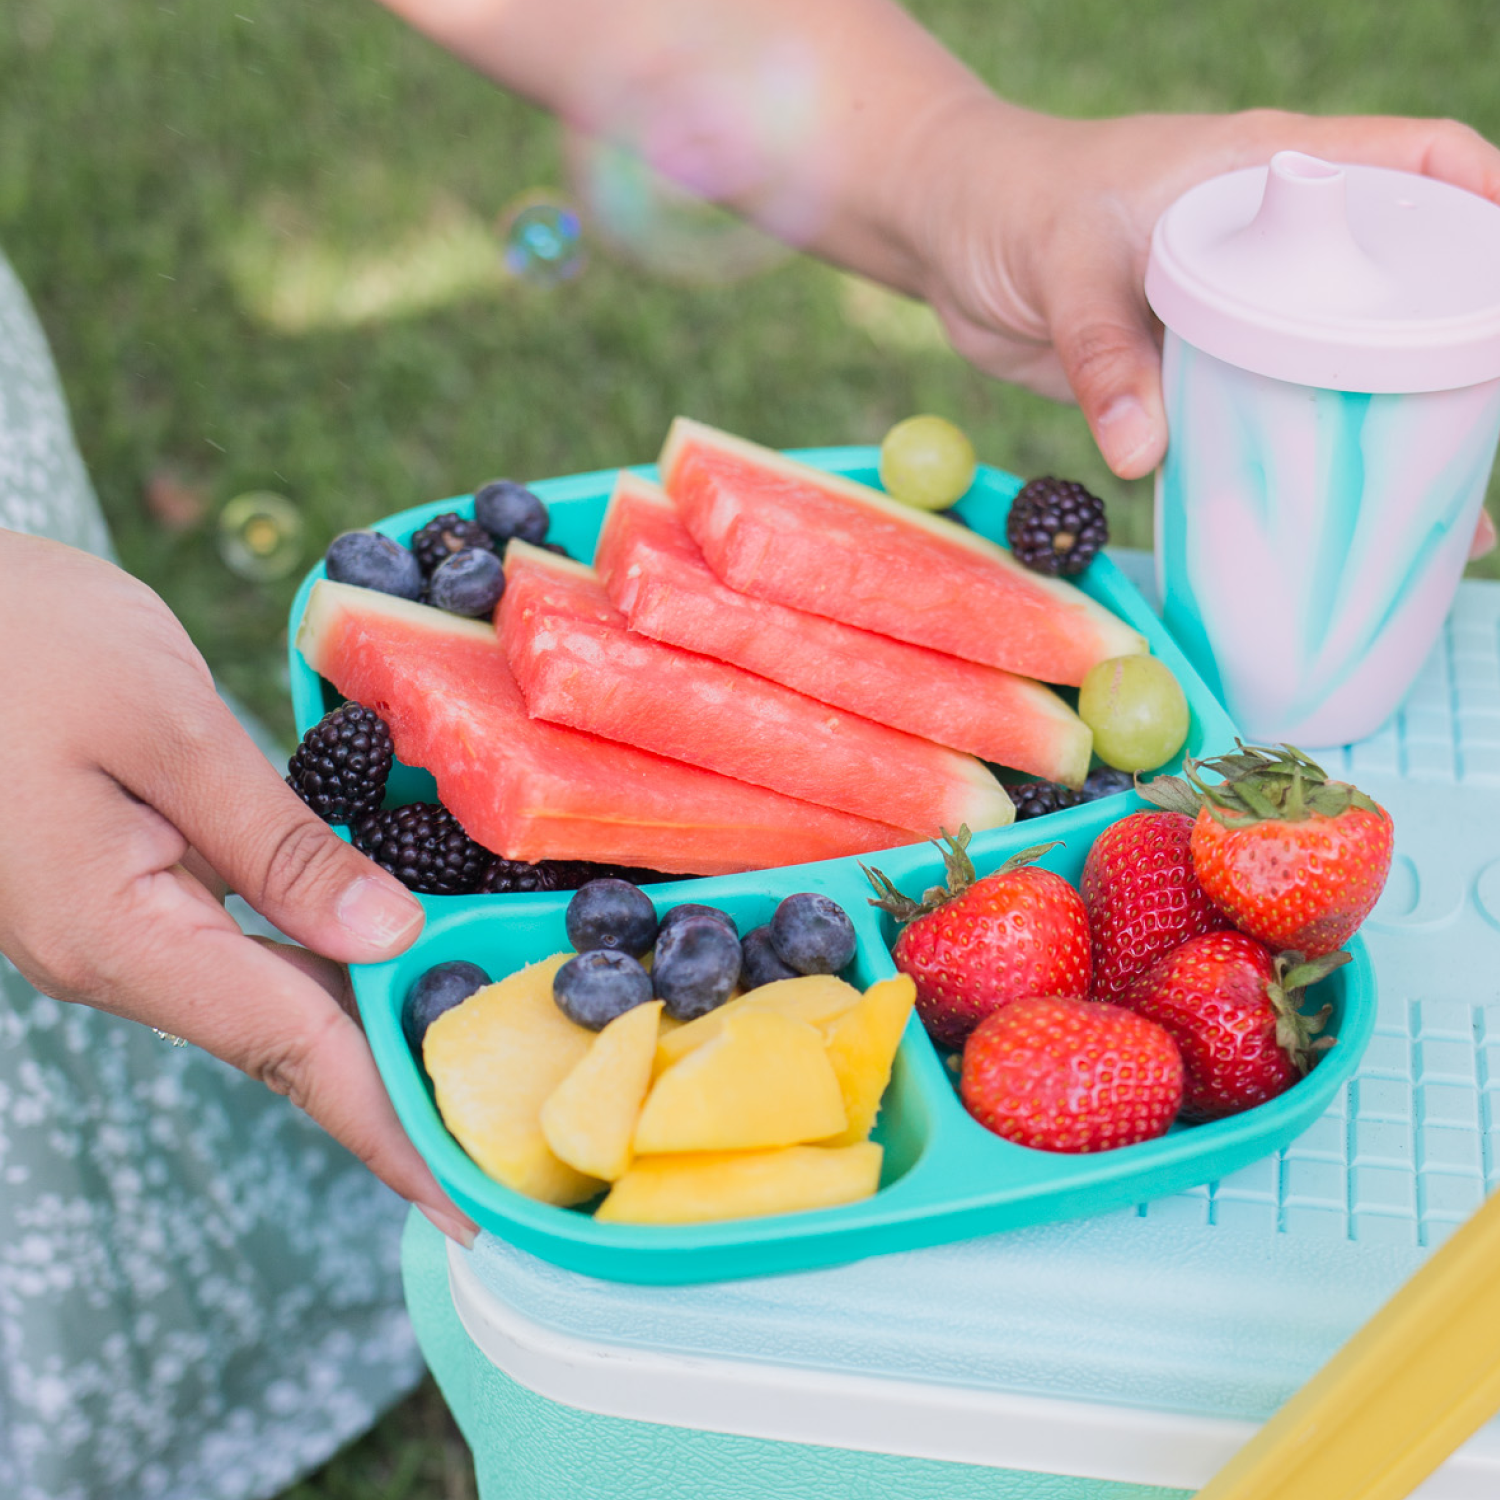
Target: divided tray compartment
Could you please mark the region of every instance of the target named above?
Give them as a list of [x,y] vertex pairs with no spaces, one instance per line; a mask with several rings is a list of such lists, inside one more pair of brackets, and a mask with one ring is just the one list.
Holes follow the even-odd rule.
[[[611,1280],[671,1284],[794,1271],[1037,1223],[1106,1212],[1217,1179],[1283,1147],[1318,1117],[1354,1070],[1375,1025],[1375,984],[1366,949],[1358,937],[1349,945],[1353,960],[1309,993],[1309,1007],[1331,1002],[1337,1045],[1286,1094],[1237,1117],[1173,1130],[1156,1140],[1095,1155],[1071,1156],[1030,1150],[995,1137],[970,1118],[958,1099],[950,1058],[932,1044],[914,1015],[902,1041],[874,1135],[886,1151],[880,1190],[864,1202],[801,1213],[683,1226],[598,1225],[586,1205],[565,1210],[515,1193],[484,1175],[442,1126],[425,1073],[407,1045],[399,1023],[402,998],[420,973],[437,962],[466,957],[497,978],[568,947],[563,919],[571,892],[529,895],[421,896],[428,924],[414,947],[387,963],[352,968],[353,987],[369,1042],[402,1124],[444,1187],[481,1227],[558,1266]],[[858,934],[858,949],[844,976],[859,988],[896,973],[889,949],[895,927],[867,902],[872,891],[855,858],[710,878],[645,886],[660,914],[684,900],[719,905],[735,917],[742,933],[767,920],[782,897],[801,890],[826,892],[849,912]],[[1200,757],[1233,748],[1234,727],[1137,592],[1106,557],[1099,557],[1079,580],[1081,588],[1141,630],[1184,687],[1192,717],[1184,753]],[[1039,861],[1076,884],[1091,842],[1104,827],[1145,804],[1131,791],[975,837],[969,851],[981,876],[1027,845],[1059,840]],[[580,559],[591,558],[616,469],[534,483],[553,516],[549,535]],[[306,578],[292,606],[289,646],[292,697],[299,735],[340,700],[295,651],[296,631],[321,563]],[[973,529],[1003,544],[1006,512],[1021,480],[985,466],[957,512]],[[865,857],[910,895],[942,880],[942,858],[932,845],[916,844]],[[877,449],[841,448],[797,452],[796,456],[877,487]],[[425,522],[450,510],[472,516],[472,496],[407,509],[373,525],[404,543]],[[391,803],[436,799],[427,773],[397,766],[386,799]]]

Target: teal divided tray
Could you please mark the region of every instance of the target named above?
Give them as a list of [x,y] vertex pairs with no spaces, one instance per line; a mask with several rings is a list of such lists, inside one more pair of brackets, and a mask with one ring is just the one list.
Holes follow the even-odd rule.
[[[1355,1068],[1375,1024],[1375,984],[1366,951],[1356,938],[1352,961],[1313,992],[1311,1004],[1332,1003],[1339,1044],[1287,1094],[1237,1117],[1173,1131],[1160,1139],[1088,1157],[1031,1152],[988,1133],[962,1110],[946,1062],[914,1018],[906,1031],[874,1135],[886,1151],[880,1191],[860,1203],[809,1212],[690,1226],[597,1225],[586,1208],[562,1209],[518,1195],[483,1174],[444,1129],[423,1071],[405,1043],[399,1020],[402,997],[421,972],[442,960],[469,958],[496,978],[567,947],[564,918],[569,892],[521,896],[422,897],[428,924],[414,948],[389,963],[353,968],[354,989],[370,1044],[403,1125],[446,1190],[485,1230],[562,1267],[613,1280],[671,1284],[799,1270],[1049,1221],[1098,1214],[1214,1181],[1287,1144],[1319,1116]],[[860,945],[846,977],[860,987],[895,973],[888,946],[895,932],[867,903],[869,888],[855,859],[646,887],[660,913],[684,900],[710,902],[732,913],[743,931],[768,920],[778,901],[794,891],[818,890],[841,902],[855,922]],[[1187,754],[1213,754],[1232,747],[1235,730],[1137,591],[1103,556],[1080,579],[1085,591],[1140,629],[1182,682],[1192,711]],[[1134,793],[1123,793],[1018,826],[977,834],[970,850],[982,875],[1028,844],[1060,840],[1040,861],[1076,884],[1091,842],[1105,826],[1143,805]],[[532,486],[552,511],[551,536],[577,557],[590,557],[616,470],[538,482]],[[320,564],[303,583],[291,610],[290,679],[299,735],[338,700],[295,651],[296,629]],[[1006,511],[1021,481],[984,467],[957,512],[978,532],[1003,543]],[[912,894],[941,879],[941,860],[932,846],[912,845],[868,857]],[[838,448],[799,452],[805,462],[878,485],[876,449]],[[404,543],[420,525],[449,509],[472,515],[472,496],[418,506],[374,524]],[[392,780],[390,799],[402,802],[435,795],[429,777],[404,770]]]

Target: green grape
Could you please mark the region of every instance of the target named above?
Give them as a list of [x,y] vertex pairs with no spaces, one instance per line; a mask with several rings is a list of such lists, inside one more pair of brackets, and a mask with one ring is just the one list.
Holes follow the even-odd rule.
[[1128,773],[1154,769],[1172,758],[1186,741],[1189,725],[1189,710],[1183,690],[1170,670],[1156,657],[1138,654],[1113,658],[1096,664],[1087,674],[1079,691],[1078,714],[1093,732],[1093,752],[1108,765]]
[[967,436],[953,424],[938,416],[920,415],[903,420],[890,429],[881,444],[880,477],[885,490],[893,498],[917,508],[932,511],[947,509],[963,496],[973,483],[976,470],[975,452]]

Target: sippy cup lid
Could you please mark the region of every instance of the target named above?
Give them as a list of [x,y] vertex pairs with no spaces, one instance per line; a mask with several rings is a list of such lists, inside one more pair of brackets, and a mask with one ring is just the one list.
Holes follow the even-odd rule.
[[1166,326],[1196,348],[1242,368],[1286,381],[1349,392],[1396,393],[1451,389],[1500,377],[1500,207],[1474,194],[1422,175],[1375,167],[1332,164],[1299,152],[1281,151],[1264,167],[1241,169],[1198,184],[1169,207],[1155,226],[1145,284],[1147,300]]

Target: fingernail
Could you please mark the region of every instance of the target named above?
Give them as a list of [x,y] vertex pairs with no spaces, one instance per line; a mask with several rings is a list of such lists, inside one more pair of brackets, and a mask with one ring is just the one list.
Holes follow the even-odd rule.
[[477,1238],[478,1228],[461,1215],[419,1204],[418,1209],[429,1222],[442,1233],[466,1250],[472,1249]]
[[423,922],[424,912],[419,903],[374,877],[362,876],[346,889],[338,904],[336,915],[340,923],[356,937],[379,948],[393,947],[402,939],[414,934]]
[[1133,460],[1156,444],[1158,437],[1156,427],[1141,403],[1135,396],[1127,394],[1116,398],[1097,419],[1097,434],[1101,449],[1112,469],[1119,473],[1131,466]]

